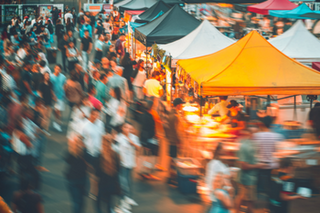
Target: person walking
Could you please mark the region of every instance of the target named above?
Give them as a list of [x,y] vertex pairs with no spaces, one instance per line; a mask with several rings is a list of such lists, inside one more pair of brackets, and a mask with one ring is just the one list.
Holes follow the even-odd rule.
[[147,74],[144,67],[144,62],[141,58],[138,62],[137,67],[134,73],[134,79],[132,85],[133,83],[134,95],[135,99],[142,100],[144,97],[143,90],[145,82],[147,79]]
[[64,101],[65,95],[64,86],[67,80],[65,76],[61,73],[62,67],[60,64],[57,64],[54,69],[54,72],[51,76],[51,81],[53,85],[53,89],[56,96],[56,101],[54,105],[54,112],[55,120],[53,123],[53,127],[60,132],[62,132],[61,126],[62,122],[61,118],[61,114],[64,110]]
[[50,120],[52,109],[53,103],[55,99],[56,101],[56,97],[53,90],[53,85],[50,80],[50,75],[47,71],[45,74],[44,72],[44,80],[42,84],[40,84],[39,94],[41,98],[43,98],[46,111],[45,114],[45,119],[44,123],[43,128],[48,131],[50,124]]
[[91,52],[93,44],[92,39],[93,38],[89,37],[89,31],[87,28],[84,32],[84,36],[85,37],[81,38],[81,42],[80,49],[82,57],[83,63],[83,68],[86,72],[88,70],[88,66],[89,56]]
[[121,56],[120,63],[119,63],[123,68],[123,72],[122,77],[124,77],[127,81],[128,86],[130,91],[134,90],[133,89],[132,83],[131,81],[131,77],[133,73],[133,66],[137,64],[137,62],[131,58],[130,54],[127,51],[122,58]]
[[99,190],[97,198],[97,212],[100,213],[101,211],[101,205],[104,198],[107,202],[107,209],[108,213],[115,213],[115,202],[114,195],[120,195],[121,191],[119,178],[120,164],[120,157],[118,153],[114,150],[113,145],[113,139],[111,135],[103,135],[102,147],[101,158],[100,157],[99,168],[97,175],[100,180],[98,186]]
[[105,35],[101,34],[100,35],[98,38],[98,40],[96,40],[95,45],[95,59],[99,60],[100,62],[103,56],[103,54],[101,53],[103,53],[102,49],[104,44],[104,36]]
[[132,205],[136,206],[138,205],[132,198],[132,171],[136,165],[135,163],[136,161],[135,154],[141,146],[139,139],[136,135],[132,134],[133,130],[133,126],[126,121],[121,127],[119,133],[115,139],[116,142],[118,142],[119,151],[121,162],[120,173],[120,177],[123,194],[121,204],[122,208],[128,209],[128,205]]
[[61,52],[62,59],[62,63],[64,71],[65,72],[67,72],[66,65],[67,58],[66,53],[69,43],[68,45],[68,40],[69,38],[67,34],[64,34],[63,37],[63,39],[58,40],[58,46]]
[[80,55],[76,47],[75,47],[73,42],[71,41],[70,41],[67,49],[66,50],[66,56],[68,59],[68,65],[69,73],[70,71],[75,69],[75,64],[77,64],[79,62],[78,57]]
[[66,32],[64,25],[62,23],[61,19],[57,19],[56,23],[55,21],[54,23],[56,27],[55,28],[55,35],[57,36],[57,40],[58,44],[59,44],[61,40],[62,40],[64,35]]
[[83,150],[84,146],[83,142],[80,140],[78,136],[74,136],[68,143],[68,151],[65,156],[64,159],[67,164],[67,168],[65,172],[65,177],[67,180],[67,185],[73,205],[72,209],[73,209],[72,213],[79,213],[84,212],[84,199],[87,176],[86,172],[87,168],[86,163],[84,156]]

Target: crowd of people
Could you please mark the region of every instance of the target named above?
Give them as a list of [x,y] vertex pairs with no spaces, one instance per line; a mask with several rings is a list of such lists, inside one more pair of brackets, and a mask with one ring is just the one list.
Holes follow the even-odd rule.
[[[160,119],[161,98],[164,94],[164,89],[159,80],[161,74],[157,71],[146,72],[144,60],[134,60],[126,50],[125,45],[127,28],[116,8],[108,15],[102,12],[95,16],[81,10],[77,16],[74,10],[67,10],[62,19],[57,8],[53,8],[52,17],[24,17],[24,21],[14,17],[6,30],[2,32],[0,65],[1,101],[0,113],[1,145],[7,149],[6,168],[9,173],[17,173],[19,180],[19,191],[14,194],[11,206],[13,212],[25,212],[43,213],[42,197],[36,192],[41,189],[41,172],[49,171],[42,165],[42,158],[47,139],[52,129],[61,133],[65,133],[68,140],[68,149],[63,157],[67,166],[65,176],[72,203],[72,212],[77,213],[84,212],[84,195],[95,200],[96,212],[130,212],[132,206],[139,205],[133,200],[132,181],[133,171],[138,153],[144,155],[146,160],[138,171],[142,179],[151,180],[160,180],[153,174],[157,170],[164,170],[159,164],[159,146],[165,135],[169,143],[169,157],[176,158],[184,139],[183,121],[180,116],[183,100],[176,97],[165,121]],[[268,195],[271,201],[270,208],[272,212],[281,213],[289,212],[287,201],[304,198],[298,195],[293,196],[282,188],[294,168],[290,159],[283,159],[279,166],[272,156],[276,142],[282,140],[282,136],[271,131],[272,117],[265,116],[256,128],[248,128],[245,119],[236,101],[227,102],[227,97],[221,97],[221,103],[209,112],[219,111],[223,121],[228,118],[233,130],[240,138],[239,164],[241,169],[239,183],[235,188],[232,184],[230,170],[220,157],[224,153],[223,145],[219,144],[215,150],[213,160],[209,162],[206,172],[206,181],[209,188],[212,205],[209,213],[226,213],[233,209],[240,213],[240,204],[246,204],[248,212],[254,212],[255,188]],[[61,64],[56,64],[50,69],[46,51],[56,47],[61,57]],[[170,173],[168,184],[176,184],[175,173]],[[69,112],[65,123],[63,116],[64,112]],[[16,161],[19,168],[13,168]],[[254,153],[259,153],[259,160]],[[0,200],[1,207],[5,204]],[[62,130],[67,125],[67,131]]]
[[[66,136],[68,140],[68,149],[64,158],[67,165],[65,175],[73,206],[73,213],[83,212],[84,198],[87,195],[96,201],[97,212],[116,212],[130,212],[131,205],[138,205],[132,198],[132,171],[135,167],[136,155],[141,150],[152,150],[146,154],[151,161],[141,169],[141,178],[159,180],[153,173],[156,168],[159,147],[156,126],[160,121],[154,106],[163,93],[162,88],[158,80],[159,73],[155,70],[149,80],[144,69],[144,60],[133,60],[125,48],[125,27],[116,8],[110,15],[99,13],[96,17],[82,10],[76,16],[74,11],[66,10],[64,17],[60,18],[58,8],[53,8],[52,17],[24,17],[23,21],[16,16],[2,33],[0,65],[1,75],[1,143],[7,150],[6,168],[8,173],[18,173],[20,190],[13,196],[11,208],[15,212],[44,212],[40,195],[36,193],[41,187],[41,172],[49,172],[42,164],[42,157],[51,126],[57,132],[64,133],[63,126],[67,126]],[[55,64],[53,69],[50,69],[46,52],[56,48],[60,52],[62,64]],[[135,102],[141,104],[139,115],[133,122],[139,121],[141,128],[131,122],[129,108],[134,106]],[[63,122],[62,116],[68,109],[67,123]],[[16,160],[18,168],[13,168]],[[108,208],[104,207],[106,201]]]

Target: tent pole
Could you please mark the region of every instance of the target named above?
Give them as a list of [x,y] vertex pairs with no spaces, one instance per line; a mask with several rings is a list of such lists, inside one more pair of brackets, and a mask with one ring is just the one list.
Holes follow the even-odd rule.
[[202,97],[203,93],[202,95],[203,92],[202,87],[202,82],[200,85],[200,117],[202,117],[203,116],[202,109],[203,95]]
[[271,100],[270,99],[270,95],[268,95],[267,98],[267,104],[270,105]]
[[310,99],[310,109],[312,109],[313,101],[313,99]]
[[[146,51],[145,55],[146,53],[146,59],[145,66],[147,69],[147,43],[146,45]],[[147,75],[149,79],[150,75],[149,77],[150,73],[148,73],[148,72],[147,70]]]
[[294,113],[293,120],[297,120],[297,116],[296,105],[296,96],[294,96]]
[[[135,47],[134,56],[135,60],[136,58],[136,37],[134,36],[135,42],[135,46],[134,49]],[[134,34],[135,36],[135,31]]]

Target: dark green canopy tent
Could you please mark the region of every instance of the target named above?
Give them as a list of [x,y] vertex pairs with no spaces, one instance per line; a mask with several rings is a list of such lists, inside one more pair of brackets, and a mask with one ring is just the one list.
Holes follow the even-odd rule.
[[159,2],[154,5],[150,8],[146,10],[146,11],[139,15],[139,19],[138,19],[134,22],[140,23],[144,23],[152,21],[154,18],[158,16],[161,12],[164,13],[168,11],[171,7],[165,3],[161,0]]
[[160,44],[166,44],[177,40],[187,35],[197,27],[200,25],[200,21],[196,19],[181,8],[177,4],[175,6],[158,18],[140,27],[136,28],[135,33],[135,38],[139,41],[146,46],[151,46],[155,43]]

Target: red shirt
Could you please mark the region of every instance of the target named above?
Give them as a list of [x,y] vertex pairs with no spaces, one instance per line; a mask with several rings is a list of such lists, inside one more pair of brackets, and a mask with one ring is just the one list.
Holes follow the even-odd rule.
[[102,106],[102,104],[98,99],[93,96],[89,95],[88,99],[94,108],[99,109],[97,110],[101,110]]

